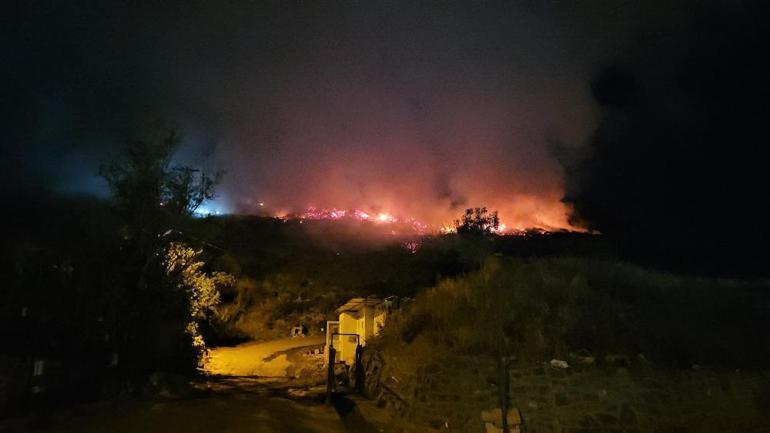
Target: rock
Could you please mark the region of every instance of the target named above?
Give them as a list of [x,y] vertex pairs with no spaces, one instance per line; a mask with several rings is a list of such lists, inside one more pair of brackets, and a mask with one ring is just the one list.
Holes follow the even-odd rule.
[[[485,433],[503,433],[503,429],[500,427],[498,427],[491,423],[485,423]],[[520,433],[520,428],[517,424],[517,426],[510,426],[509,431],[512,433]]]
[[565,369],[569,367],[568,363],[564,360],[552,359],[549,363],[551,367],[556,368]]
[[481,417],[482,421],[489,422],[494,422],[501,417],[501,413],[502,413],[501,409],[497,408],[496,409],[488,410],[483,410],[481,413]]
[[[498,408],[495,408],[490,410],[485,410],[481,412],[481,420],[488,423],[492,423],[497,426],[502,426],[502,409]],[[514,426],[519,425],[522,423],[520,411],[516,408],[509,408],[507,416],[507,421],[509,426]]]

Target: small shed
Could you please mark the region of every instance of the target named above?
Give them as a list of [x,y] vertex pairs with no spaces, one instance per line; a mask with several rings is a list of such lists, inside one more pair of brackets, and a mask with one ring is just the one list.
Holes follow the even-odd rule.
[[368,297],[370,298],[353,298],[337,309],[338,321],[327,321],[326,353],[329,353],[328,348],[332,342],[337,352],[336,360],[351,365],[355,362],[356,345],[365,346],[367,340],[379,334],[383,327],[392,303],[380,298]]

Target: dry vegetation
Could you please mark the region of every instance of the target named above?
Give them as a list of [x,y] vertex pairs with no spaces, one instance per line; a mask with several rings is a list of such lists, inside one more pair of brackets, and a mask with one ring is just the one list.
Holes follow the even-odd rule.
[[764,366],[762,355],[770,346],[768,336],[756,331],[768,322],[767,284],[686,277],[646,270],[620,262],[570,258],[530,259],[510,259],[493,257],[488,259],[480,271],[455,279],[447,279],[419,295],[413,305],[396,316],[387,329],[385,341],[430,344],[462,353],[511,356],[521,363],[540,362],[554,358],[567,359],[570,353],[590,354],[601,363],[605,359],[646,360],[663,367],[690,367],[695,364],[734,369]]

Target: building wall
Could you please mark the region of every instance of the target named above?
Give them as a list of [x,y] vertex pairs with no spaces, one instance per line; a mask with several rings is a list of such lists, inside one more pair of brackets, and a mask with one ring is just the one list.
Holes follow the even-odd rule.
[[326,338],[324,352],[325,353],[324,360],[324,365],[328,365],[328,360],[329,348],[332,343],[336,350],[340,347],[340,337],[336,336],[332,337],[332,334],[339,332],[339,321],[327,321],[326,330]]
[[373,323],[373,330],[372,335],[377,336],[381,331],[384,326],[387,314],[387,311],[383,309],[375,312]]
[[[373,307],[366,307],[357,313],[349,312],[341,313],[339,317],[339,332],[347,334],[355,334],[359,335],[360,343],[365,346],[368,339],[378,334],[385,323],[386,311],[376,309]],[[335,347],[338,351],[337,360],[352,364],[355,360],[356,339],[354,337],[340,336],[339,340],[335,340]]]
[[[337,360],[351,364],[355,361],[356,339],[355,337],[345,336],[340,336],[340,342],[339,347],[336,347],[338,354]],[[339,320],[340,324],[340,333],[349,334],[359,334],[360,330],[359,319],[352,313],[347,312],[340,314]]]
[[365,345],[366,343],[366,339],[373,335],[373,330],[374,308],[370,307],[365,307],[363,318],[364,320],[362,328],[362,344]]

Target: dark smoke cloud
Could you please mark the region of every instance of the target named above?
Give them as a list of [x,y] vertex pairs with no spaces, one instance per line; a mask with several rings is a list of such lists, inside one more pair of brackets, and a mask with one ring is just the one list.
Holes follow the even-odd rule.
[[683,250],[726,259],[730,254],[767,256],[765,245],[768,239],[768,208],[765,201],[768,178],[767,154],[770,87],[770,69],[766,61],[766,42],[770,37],[765,18],[770,11],[764,2],[711,2],[699,4],[673,20],[641,34],[634,49],[598,70],[591,82],[593,96],[601,111],[600,121],[580,162],[567,168],[568,178],[565,201],[574,206],[573,221],[625,240],[632,249],[668,250],[680,255]]
[[486,206],[499,210],[503,220],[511,224],[566,227],[568,209],[560,200],[564,193],[561,167],[548,152],[547,136],[555,136],[566,143],[583,143],[596,122],[586,84],[596,64],[625,51],[644,29],[679,22],[689,13],[685,3],[606,1],[586,2],[286,2],[55,2],[23,2],[4,16],[9,69],[3,70],[7,105],[2,172],[15,184],[69,193],[105,191],[96,175],[98,163],[116,153],[123,133],[163,117],[183,130],[185,141],[178,159],[227,171],[220,202],[235,211],[254,212],[261,201],[272,211],[297,211],[309,205],[324,207],[359,207],[409,215],[434,223],[449,221],[465,206]]

